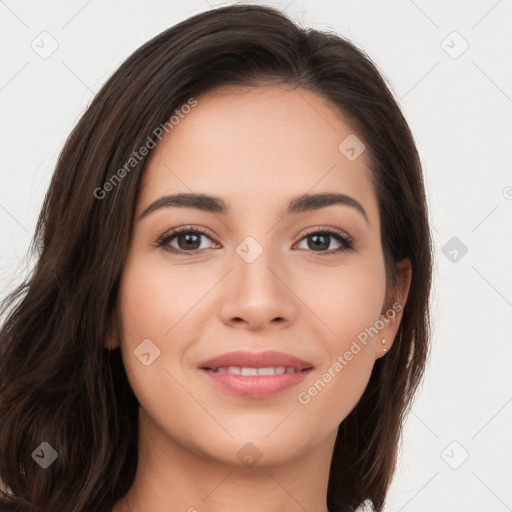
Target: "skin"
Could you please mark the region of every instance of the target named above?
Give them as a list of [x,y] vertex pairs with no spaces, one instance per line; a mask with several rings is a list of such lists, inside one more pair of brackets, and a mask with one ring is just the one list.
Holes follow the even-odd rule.
[[[386,355],[380,340],[385,337],[388,352],[398,329],[401,313],[392,318],[308,404],[300,404],[296,396],[318,380],[364,329],[374,325],[395,301],[405,305],[412,273],[407,259],[397,265],[400,288],[393,301],[385,302],[386,284],[377,200],[364,155],[350,162],[337,148],[352,131],[327,101],[312,92],[268,85],[251,89],[221,88],[196,98],[198,103],[151,152],[143,177],[135,215],[137,220],[150,203],[167,194],[195,192],[219,196],[231,205],[230,213],[218,214],[187,207],[159,208],[136,222],[121,281],[115,335],[105,344],[120,347],[129,382],[140,403],[139,463],[135,480],[128,494],[130,508],[124,496],[114,507],[114,512],[208,511],[325,512],[329,467],[338,427],[363,394],[376,359]],[[239,348],[255,352],[271,349],[289,353],[313,363],[314,369],[303,383],[270,398],[247,398],[230,395],[211,385],[197,368],[201,361]],[[370,222],[354,207],[339,204],[313,211],[283,215],[289,200],[298,194],[342,191],[362,204]],[[183,254],[172,253],[154,245],[169,229],[185,225],[206,229],[212,238],[200,236],[200,254],[187,255],[183,237],[167,243]],[[316,249],[306,228],[339,228],[354,238],[355,250],[326,254],[342,246],[332,235],[324,248]],[[132,353],[143,339],[151,339],[161,354],[147,367]],[[250,264],[235,251],[247,236],[253,237],[264,251]],[[250,441],[262,454],[256,465],[248,467],[236,455]]]

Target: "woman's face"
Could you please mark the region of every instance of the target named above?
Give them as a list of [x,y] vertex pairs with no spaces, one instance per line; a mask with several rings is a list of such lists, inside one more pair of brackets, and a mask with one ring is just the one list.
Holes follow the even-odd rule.
[[[197,105],[175,125],[151,153],[144,172],[135,215],[134,231],[122,276],[118,307],[119,342],[129,382],[140,404],[140,428],[169,446],[178,446],[197,455],[235,465],[250,463],[271,464],[296,458],[317,447],[331,452],[338,426],[358,402],[368,382],[375,360],[390,349],[401,316],[385,300],[386,287],[377,198],[371,183],[363,146],[325,100],[309,91],[267,86],[245,90],[224,87],[197,98]],[[214,200],[201,201],[202,208],[179,205],[179,200],[161,199],[179,194],[199,194],[215,197],[226,209],[221,211]],[[246,351],[253,355],[268,351],[280,352],[276,359],[225,359],[209,365],[205,361],[235,351]],[[298,197],[320,194],[342,194],[340,201],[324,205],[321,199],[293,203]],[[401,305],[407,294],[410,272],[405,275]],[[300,367],[282,354],[294,356],[305,363]],[[173,237],[170,230],[183,227],[186,231]],[[231,367],[246,367],[241,376]]]

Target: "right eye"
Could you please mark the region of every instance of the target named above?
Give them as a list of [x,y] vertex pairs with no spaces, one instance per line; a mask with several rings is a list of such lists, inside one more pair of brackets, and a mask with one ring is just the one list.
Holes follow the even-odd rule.
[[[197,254],[206,248],[201,248],[201,237],[205,237],[212,240],[208,233],[198,228],[183,227],[172,229],[160,238],[157,243],[157,247],[161,247],[165,250],[175,253],[184,254]],[[171,243],[176,241],[178,246],[178,247],[171,245]]]

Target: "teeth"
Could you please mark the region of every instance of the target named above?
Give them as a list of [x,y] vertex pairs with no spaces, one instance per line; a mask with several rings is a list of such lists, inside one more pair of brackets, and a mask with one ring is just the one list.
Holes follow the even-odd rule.
[[258,375],[273,375],[276,373],[275,368],[271,367],[267,367],[263,368],[259,368],[257,371]]
[[248,368],[244,367],[242,368],[241,369],[241,375],[248,376],[257,376],[258,374],[258,369],[254,368]]
[[212,370],[212,371],[222,373],[227,373],[245,376],[272,375],[278,375],[288,373],[296,373],[295,368],[289,367],[280,366],[274,367],[254,368],[250,367],[236,367],[233,366],[229,367],[223,367]]

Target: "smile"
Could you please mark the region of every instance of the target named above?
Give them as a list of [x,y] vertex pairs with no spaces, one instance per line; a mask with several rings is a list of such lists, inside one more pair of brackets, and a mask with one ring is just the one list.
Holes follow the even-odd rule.
[[285,374],[296,373],[307,370],[300,370],[293,367],[278,366],[274,367],[265,367],[261,368],[249,367],[241,367],[232,366],[228,367],[222,367],[208,370],[218,373],[227,373],[237,375],[250,376],[273,375],[278,375]]

